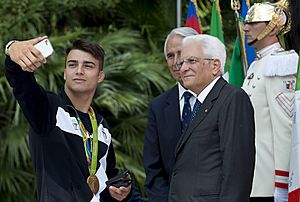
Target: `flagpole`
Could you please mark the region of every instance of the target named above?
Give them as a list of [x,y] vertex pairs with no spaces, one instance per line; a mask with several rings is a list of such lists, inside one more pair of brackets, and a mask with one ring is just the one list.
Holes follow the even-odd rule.
[[236,11],[235,12],[236,24],[237,29],[237,33],[240,49],[241,56],[243,65],[243,69],[244,77],[246,76],[248,68],[248,63],[247,58],[245,45],[244,38],[245,37],[243,33],[242,27],[240,19],[240,15],[238,11],[241,9],[241,5],[239,1],[240,0],[231,0],[231,4],[232,10]]
[[177,27],[181,27],[181,0],[177,0]]

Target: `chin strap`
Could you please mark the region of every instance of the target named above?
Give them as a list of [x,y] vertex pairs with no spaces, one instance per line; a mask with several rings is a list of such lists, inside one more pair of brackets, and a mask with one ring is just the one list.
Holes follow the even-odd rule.
[[257,38],[251,42],[248,42],[248,45],[251,46],[256,42],[259,40]]
[[247,44],[251,45],[255,43],[255,42],[260,40],[264,38],[272,31],[276,28],[276,25],[279,29],[279,32],[281,32],[284,27],[283,24],[284,24],[282,16],[281,16],[283,11],[282,10],[280,7],[276,7],[275,9],[275,13],[272,17],[272,19],[267,25],[263,31],[258,35],[256,39],[249,43]]

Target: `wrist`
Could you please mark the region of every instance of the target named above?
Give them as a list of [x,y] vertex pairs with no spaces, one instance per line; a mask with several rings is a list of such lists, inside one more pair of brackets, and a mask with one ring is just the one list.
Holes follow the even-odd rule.
[[8,56],[10,56],[9,52],[9,48],[10,48],[12,44],[16,42],[16,40],[11,40],[13,41],[9,41],[5,46],[5,54]]

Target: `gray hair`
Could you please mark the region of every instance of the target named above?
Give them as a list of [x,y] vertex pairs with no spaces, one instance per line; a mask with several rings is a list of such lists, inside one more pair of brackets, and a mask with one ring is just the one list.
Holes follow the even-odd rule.
[[192,28],[188,27],[180,27],[178,28],[174,28],[168,35],[165,41],[164,46],[164,54],[166,59],[167,57],[167,44],[170,38],[176,35],[181,36],[184,38],[185,37],[189,36],[198,35],[199,33]]
[[200,34],[202,35],[189,36],[184,38],[182,43],[182,47],[184,47],[192,43],[199,42],[200,42],[200,47],[204,54],[204,57],[215,59],[219,59],[221,64],[221,70],[222,76],[224,73],[224,69],[226,58],[226,49],[224,44],[217,38],[213,36],[205,34]]

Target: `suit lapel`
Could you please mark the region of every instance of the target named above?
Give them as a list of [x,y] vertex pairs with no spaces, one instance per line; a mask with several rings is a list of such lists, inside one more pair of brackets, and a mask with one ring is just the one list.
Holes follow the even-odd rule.
[[175,150],[175,155],[176,157],[178,153],[184,144],[189,138],[194,130],[206,117],[210,111],[214,104],[214,102],[218,97],[222,88],[227,82],[221,77],[216,83],[205,99],[199,111],[195,117],[190,123],[188,127],[184,133],[179,140]]
[[169,122],[165,125],[170,125],[171,131],[172,129],[171,134],[174,134],[174,138],[179,139],[179,138],[181,134],[180,114],[179,103],[179,92],[177,84],[176,86],[174,86],[170,92],[170,93],[165,101],[165,106],[163,114],[164,116],[164,120],[166,120]]

